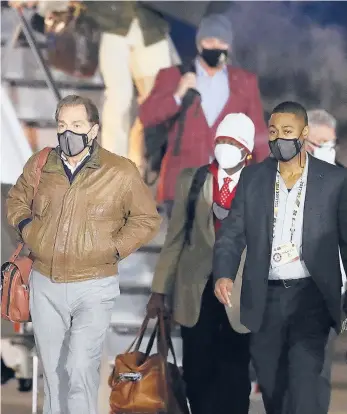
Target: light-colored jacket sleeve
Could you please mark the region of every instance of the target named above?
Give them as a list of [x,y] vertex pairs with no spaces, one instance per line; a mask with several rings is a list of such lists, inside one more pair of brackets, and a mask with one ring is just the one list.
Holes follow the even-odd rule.
[[177,268],[182,250],[184,246],[185,238],[186,212],[188,195],[194,173],[194,169],[185,169],[182,172],[177,181],[176,187],[175,200],[165,242],[160,255],[155,271],[152,284],[152,292],[168,295],[172,294]]
[[144,182],[135,164],[131,161],[127,159],[128,163],[125,172],[127,179],[127,187],[126,194],[124,198],[124,211],[126,215],[126,220],[124,225],[115,237],[115,243],[120,259],[123,259],[153,239],[159,231],[162,219],[157,211],[156,203],[150,189]]
[[24,167],[23,172],[9,192],[6,204],[7,204],[7,218],[10,225],[19,231],[18,226],[20,222],[32,216],[32,212],[31,208],[34,194],[35,174],[39,153],[36,153],[28,160]]

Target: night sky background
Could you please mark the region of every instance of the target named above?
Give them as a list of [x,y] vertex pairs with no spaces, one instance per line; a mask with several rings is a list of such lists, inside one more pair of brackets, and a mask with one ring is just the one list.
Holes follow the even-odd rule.
[[[295,2],[295,6],[302,14],[310,17],[313,21],[322,26],[335,25],[345,31],[345,35],[347,39],[347,1],[300,1]],[[166,17],[169,21],[171,25],[171,36],[180,54],[184,58],[190,58],[195,52],[195,38],[196,28],[188,25],[170,17]],[[293,2],[281,1],[281,3],[289,7],[293,6]],[[271,3],[269,2],[261,2],[264,3]],[[236,2],[229,2],[235,4]]]
[[[274,106],[285,100],[294,100],[300,102],[308,109],[322,108],[334,115],[338,122],[338,138],[346,143],[346,155],[347,153],[347,1],[239,1],[219,2],[207,2],[214,3],[212,7],[231,6],[227,13],[232,23],[233,41],[230,57],[230,63],[252,72],[258,76],[260,90],[266,118]],[[184,63],[188,63],[196,54],[195,38],[196,28],[181,21],[184,9],[189,10],[186,14],[191,18],[199,7],[199,2],[185,1],[170,3],[176,10],[177,19],[165,16],[171,25],[171,37]],[[143,1],[150,7],[159,8],[159,2]]]

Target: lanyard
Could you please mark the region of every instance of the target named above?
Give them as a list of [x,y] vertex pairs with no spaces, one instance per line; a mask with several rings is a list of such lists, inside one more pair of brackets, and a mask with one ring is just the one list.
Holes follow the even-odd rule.
[[[290,240],[291,244],[293,242],[293,238],[295,231],[295,224],[299,210],[304,182],[303,177],[301,177],[298,191],[292,215],[291,226],[290,231],[291,235]],[[278,214],[279,205],[280,185],[280,175],[278,171],[276,176],[275,191],[274,209],[273,232],[273,240],[275,237],[275,231]]]

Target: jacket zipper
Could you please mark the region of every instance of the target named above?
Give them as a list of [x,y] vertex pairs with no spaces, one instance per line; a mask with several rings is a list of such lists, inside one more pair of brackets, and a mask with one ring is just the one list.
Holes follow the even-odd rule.
[[9,287],[8,292],[9,292],[7,305],[6,316],[9,317],[9,311],[11,299],[11,291],[13,279],[17,270],[16,266],[12,271],[10,276]]

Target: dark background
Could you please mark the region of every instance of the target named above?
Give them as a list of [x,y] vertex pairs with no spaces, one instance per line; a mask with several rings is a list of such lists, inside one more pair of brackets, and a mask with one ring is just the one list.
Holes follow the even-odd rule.
[[[319,107],[327,110],[338,119],[338,139],[347,142],[347,2],[343,1],[327,2],[309,1],[281,2],[232,2],[230,17],[233,24],[234,40],[231,59],[233,64],[257,73],[263,100],[265,112],[268,113],[275,105],[284,100],[298,100],[308,109]],[[195,28],[175,19],[169,19],[172,26],[172,38],[183,60],[191,60],[195,53]]]

